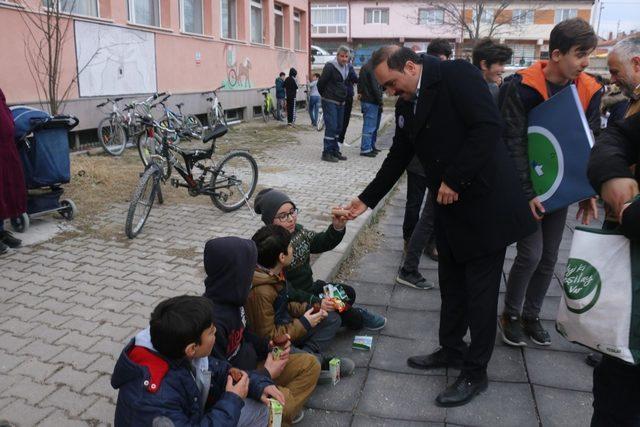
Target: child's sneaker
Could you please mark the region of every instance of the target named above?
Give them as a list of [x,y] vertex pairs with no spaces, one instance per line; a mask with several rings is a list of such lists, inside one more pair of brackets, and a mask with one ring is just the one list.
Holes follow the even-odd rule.
[[368,311],[362,308],[357,307],[353,309],[360,311],[363,320],[363,324],[364,328],[374,331],[382,329],[385,327],[387,320],[385,317]]

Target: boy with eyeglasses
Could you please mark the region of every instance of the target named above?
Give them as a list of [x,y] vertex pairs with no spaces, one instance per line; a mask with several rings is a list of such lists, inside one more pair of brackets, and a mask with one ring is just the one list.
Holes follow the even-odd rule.
[[[292,301],[306,302],[310,304],[320,303],[322,309],[330,313],[336,311],[334,303],[328,298],[320,298],[324,287],[327,283],[321,280],[314,280],[310,260],[310,255],[326,252],[335,248],[343,239],[346,229],[347,216],[333,215],[332,222],[324,232],[316,232],[305,228],[297,222],[299,210],[287,195],[280,191],[270,188],[259,192],[255,200],[255,212],[261,215],[261,219],[267,225],[273,224],[281,226],[291,233],[291,244],[293,248],[293,259],[285,271],[288,280],[291,286],[289,296]],[[381,330],[386,324],[386,317],[368,311],[362,308],[353,306],[356,299],[356,292],[352,287],[344,284],[339,284],[347,295],[345,310],[339,313],[343,325],[355,331],[364,328],[371,330]]]

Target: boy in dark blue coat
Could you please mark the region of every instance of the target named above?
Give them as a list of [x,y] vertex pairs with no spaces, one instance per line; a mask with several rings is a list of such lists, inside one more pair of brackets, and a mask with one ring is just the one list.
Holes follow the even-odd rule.
[[[268,402],[268,395],[279,394],[267,371],[242,373],[242,378],[235,384],[229,373],[231,364],[209,356],[215,343],[216,328],[213,322],[213,304],[203,297],[185,295],[162,301],[151,314],[150,327],[138,333],[124,349],[115,367],[111,380],[112,387],[119,389],[114,426],[149,426],[155,423],[180,426],[267,426],[269,415],[268,407],[256,401]],[[254,400],[246,399],[247,395]]]

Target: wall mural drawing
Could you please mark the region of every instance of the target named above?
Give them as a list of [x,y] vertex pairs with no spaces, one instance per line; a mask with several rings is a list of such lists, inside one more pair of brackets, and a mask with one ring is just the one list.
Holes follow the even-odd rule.
[[75,36],[78,70],[83,70],[78,78],[80,97],[150,93],[157,92],[155,47],[154,34],[149,32],[81,21],[75,21]]
[[221,82],[225,89],[232,90],[245,89],[253,87],[250,76],[252,67],[251,61],[249,57],[245,57],[239,62],[237,58],[237,50],[235,45],[226,44],[223,53],[223,60],[225,61],[226,69],[226,78]]

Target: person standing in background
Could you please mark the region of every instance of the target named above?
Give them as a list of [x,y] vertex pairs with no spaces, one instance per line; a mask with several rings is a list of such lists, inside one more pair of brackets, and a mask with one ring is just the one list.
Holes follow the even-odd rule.
[[286,96],[287,118],[287,126],[294,126],[296,117],[296,97],[298,86],[296,81],[297,71],[295,68],[291,68],[289,72],[289,76],[285,79],[284,83],[284,87]]
[[318,123],[318,116],[321,99],[321,97],[317,87],[318,79],[321,74],[315,73],[311,76],[311,80],[309,84],[309,111],[311,122],[313,127],[317,127]]
[[348,147],[352,146],[350,144],[344,142],[345,137],[347,128],[349,124],[352,110],[354,93],[354,84],[358,84],[358,77],[352,64],[353,55],[349,56],[348,68],[348,72],[345,84],[347,92],[347,96],[345,100],[345,105],[343,118],[343,122],[340,135],[339,134],[338,143]]
[[286,93],[284,87],[285,73],[281,72],[278,78],[276,78],[275,83],[276,96],[277,104],[276,102],[277,115],[276,117],[278,121],[284,121],[282,111],[285,110],[286,97]]
[[374,157],[380,152],[375,146],[377,138],[377,133],[379,128],[383,106],[383,90],[375,78],[369,62],[367,62],[361,69],[357,87],[359,99],[361,103],[361,108],[363,116],[363,123],[360,153],[361,156]]
[[323,150],[321,160],[334,163],[340,160],[348,160],[340,151],[338,141],[343,123],[345,101],[347,97],[347,90],[345,84],[349,71],[348,62],[350,53],[350,49],[345,46],[339,46],[336,59],[326,64],[318,81],[317,87],[322,99],[321,101],[325,126],[325,130],[323,142]]
[[487,38],[477,43],[472,52],[473,64],[479,68],[487,84],[496,104],[498,104],[499,92],[499,87],[502,80],[502,74],[504,73],[505,65],[511,61],[513,50],[504,44],[497,43],[491,39]]

